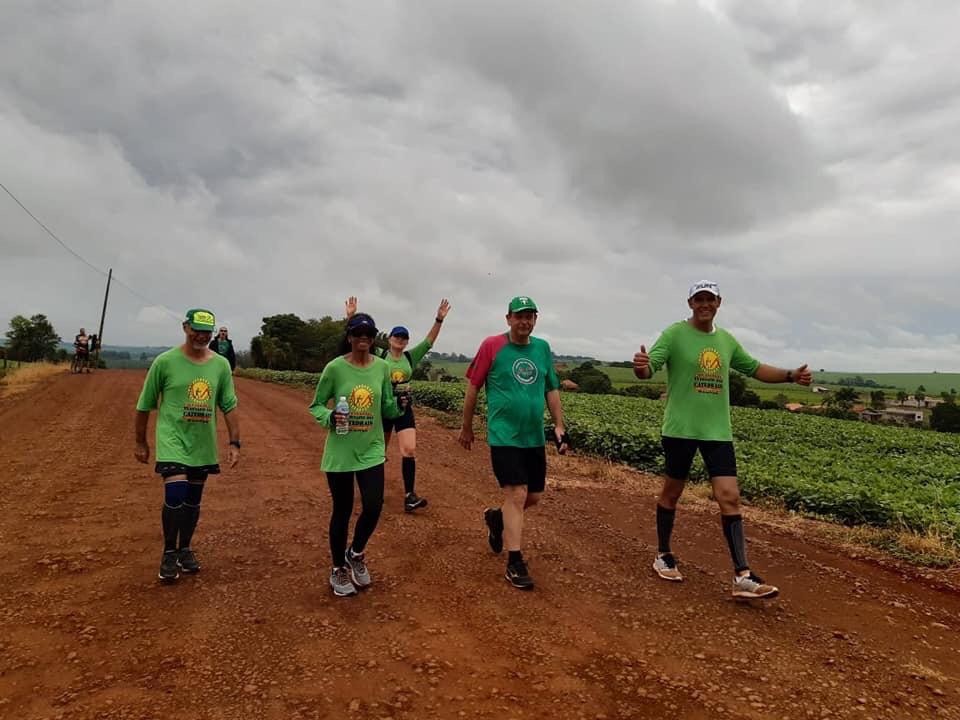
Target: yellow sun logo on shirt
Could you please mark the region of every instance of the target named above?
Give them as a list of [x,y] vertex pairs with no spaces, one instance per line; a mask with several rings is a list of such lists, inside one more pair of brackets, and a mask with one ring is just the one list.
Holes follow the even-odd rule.
[[192,381],[188,389],[188,396],[191,401],[207,403],[211,399],[212,391],[210,383],[205,378],[199,378]]
[[373,401],[374,395],[372,390],[369,386],[363,385],[359,385],[354,388],[349,397],[349,403],[352,408],[359,410],[369,410],[373,405]]
[[721,367],[721,361],[719,353],[715,349],[707,348],[700,353],[699,362],[701,368],[706,371],[713,372],[719,371]]
[[391,382],[396,383],[403,383],[406,379],[405,374],[402,370],[394,369],[391,373]]

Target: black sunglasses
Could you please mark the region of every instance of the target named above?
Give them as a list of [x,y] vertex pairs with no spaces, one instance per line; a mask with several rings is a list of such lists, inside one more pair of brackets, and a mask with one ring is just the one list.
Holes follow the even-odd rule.
[[409,334],[404,334],[398,333],[393,336],[399,339],[408,340],[409,340]]
[[358,329],[351,331],[350,335],[354,337],[363,337],[372,339],[372,338],[376,337],[376,331],[372,329],[366,328],[358,328]]

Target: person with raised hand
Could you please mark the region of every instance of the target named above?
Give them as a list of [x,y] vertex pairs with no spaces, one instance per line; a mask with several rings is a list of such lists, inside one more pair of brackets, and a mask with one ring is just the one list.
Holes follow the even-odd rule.
[[[380,355],[387,363],[395,394],[406,398],[405,411],[396,419],[384,418],[384,430],[385,444],[388,448],[392,433],[396,432],[401,456],[401,471],[404,487],[404,511],[410,513],[429,504],[426,498],[416,494],[416,429],[413,404],[410,398],[409,383],[415,369],[435,344],[450,309],[450,303],[444,297],[436,311],[434,323],[423,340],[408,350],[410,335],[408,329],[401,325],[393,327],[388,336],[389,348]],[[357,312],[357,298],[352,296],[345,302],[345,309],[348,319]]]
[[813,378],[806,364],[793,369],[782,369],[760,363],[746,352],[730,332],[716,326],[714,321],[722,302],[718,285],[711,281],[701,281],[689,287],[687,303],[692,316],[667,327],[648,352],[643,344],[633,359],[634,374],[641,379],[648,379],[665,366],[667,370],[667,401],[662,428],[662,442],[665,458],[665,478],[656,508],[658,550],[652,568],[661,579],[677,582],[683,580],[670,544],[678,502],[690,472],[694,455],[700,451],[721,512],[722,527],[734,568],[732,595],[737,598],[773,598],[779,594],[779,589],[763,580],[752,571],[748,563],[730,415],[729,374],[731,369],[766,383],[796,383],[809,386]]

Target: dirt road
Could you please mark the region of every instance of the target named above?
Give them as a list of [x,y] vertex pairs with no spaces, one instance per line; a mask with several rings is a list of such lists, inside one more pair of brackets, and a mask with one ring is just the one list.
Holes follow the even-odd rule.
[[375,585],[357,598],[334,599],[327,586],[329,497],[319,468],[322,434],[306,411],[307,392],[239,380],[244,445],[241,466],[209,481],[195,544],[205,569],[171,587],[158,586],[160,485],[132,456],[132,412],[143,374],[109,370],[86,376],[60,376],[33,391],[0,401],[0,548],[0,719],[251,718],[960,718],[960,595],[814,542],[805,541],[749,515],[750,554],[759,572],[782,587],[782,598],[767,604],[742,604],[729,599],[729,563],[715,508],[703,502],[682,504],[675,539],[687,580],[677,586],[656,580],[651,573],[655,479],[585,459],[550,457],[549,493],[529,518],[527,557],[538,587],[531,594],[514,590],[502,579],[503,561],[488,552],[480,510],[497,498],[485,446],[468,453],[455,443],[455,432],[424,416],[420,417],[418,487],[431,503],[421,514],[404,515],[396,447],[391,449],[384,515],[367,553]]

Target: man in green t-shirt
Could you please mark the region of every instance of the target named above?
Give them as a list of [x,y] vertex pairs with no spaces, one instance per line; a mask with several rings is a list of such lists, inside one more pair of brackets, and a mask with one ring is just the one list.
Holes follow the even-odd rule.
[[559,381],[548,342],[531,335],[538,317],[538,308],[528,296],[517,296],[510,301],[506,316],[509,332],[485,338],[467,372],[468,381],[459,440],[463,447],[470,449],[474,441],[472,422],[480,388],[485,388],[487,407],[487,437],[494,475],[503,491],[502,508],[487,508],[484,513],[490,547],[496,553],[500,553],[506,543],[508,557],[505,578],[517,589],[532,590],[534,585],[521,552],[524,511],[538,502],[545,488],[546,474],[544,406],[548,408],[554,424],[553,434],[559,453],[565,453],[568,445],[559,392]]
[[204,484],[209,474],[219,474],[216,432],[216,409],[223,411],[229,434],[228,459],[231,468],[238,463],[240,445],[236,395],[230,366],[226,359],[208,348],[216,321],[212,312],[202,309],[190,309],[182,325],[186,342],[157,356],[149,369],[137,406],[135,429],[136,444],[135,459],[146,464],[151,456],[146,436],[150,411],[159,408],[156,426],[156,471],[164,479],[164,500],[161,517],[165,545],[158,578],[165,583],[175,582],[181,573],[198,573],[200,564],[190,544],[197,525]]
[[712,483],[714,495],[720,507],[723,531],[734,566],[733,596],[740,598],[772,598],[779,594],[778,588],[765,582],[750,570],[747,559],[730,415],[729,384],[730,368],[766,383],[795,382],[802,385],[810,385],[813,377],[805,364],[792,371],[764,365],[750,356],[729,332],[713,324],[722,301],[717,284],[711,281],[702,281],[693,285],[688,291],[688,305],[692,312],[691,318],[668,326],[647,353],[645,346],[634,356],[634,374],[641,379],[647,379],[663,367],[667,368],[667,400],[662,429],[666,475],[657,506],[658,553],[652,567],[659,577],[672,581],[682,580],[670,543],[677,505],[690,471],[694,456],[699,449]]

